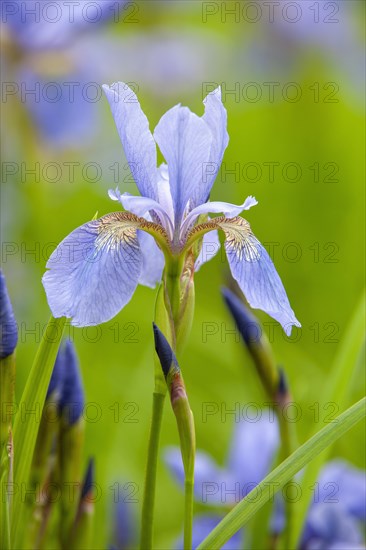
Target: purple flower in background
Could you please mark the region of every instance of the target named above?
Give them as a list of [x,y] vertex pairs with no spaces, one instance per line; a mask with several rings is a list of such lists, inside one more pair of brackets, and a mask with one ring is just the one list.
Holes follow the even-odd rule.
[[45,50],[63,48],[70,45],[72,41],[79,36],[81,32],[93,31],[100,24],[110,19],[118,22],[120,15],[120,9],[127,0],[98,0],[94,1],[86,0],[79,0],[75,2],[66,2],[62,0],[55,0],[43,3],[38,0],[2,0],[2,20],[9,28],[12,36],[19,46],[26,50]]
[[[263,0],[259,0],[257,10],[261,16],[258,20],[262,23],[258,28],[258,32],[253,35],[250,47],[254,70],[265,70],[268,76],[277,78],[282,75],[288,78],[289,71],[294,73],[306,65],[306,58],[315,54],[317,59],[323,59],[329,72],[327,78],[337,76],[341,79],[342,88],[347,85],[350,94],[363,94],[365,85],[364,52],[364,41],[361,30],[361,25],[357,27],[357,14],[362,20],[362,11],[358,11],[362,4],[356,0],[338,2],[303,0],[299,2],[290,2],[283,0],[271,4]],[[329,83],[324,92],[331,100],[339,88],[339,80]]]
[[109,550],[130,550],[136,546],[137,536],[137,529],[136,510],[135,510],[138,500],[131,498],[131,492],[132,484],[129,482],[116,482],[112,485],[115,489],[113,507],[111,512],[113,519],[112,526],[113,530],[111,536],[112,544],[109,545]]
[[[93,325],[110,320],[128,303],[139,283],[152,287],[161,280],[165,260],[184,258],[198,239],[203,239],[201,254],[196,256],[195,271],[207,258],[204,253],[208,244],[214,244],[218,252],[217,228],[223,230],[226,238],[225,247],[231,271],[252,307],[262,309],[281,323],[286,333],[290,334],[292,325],[300,326],[291,308],[283,285],[267,252],[253,234],[247,221],[237,215],[258,203],[253,197],[249,197],[239,206],[223,202],[209,202],[210,193],[228,143],[226,111],[221,101],[220,88],[206,96],[204,116],[200,117],[180,105],[175,106],[162,116],[152,136],[146,117],[142,111],[136,96],[126,84],[118,83],[111,86],[104,86],[131,171],[141,195],[121,194],[118,189],[109,192],[110,198],[120,202],[127,211],[109,214],[99,219],[85,224],[74,231],[57,247],[47,264],[49,271],[42,277],[50,307],[55,317],[71,317],[74,325],[82,326]],[[157,166],[157,144],[168,163]],[[210,220],[208,213],[223,214]]]
[[[271,412],[263,410],[257,421],[241,421],[235,425],[234,434],[228,459],[224,468],[219,467],[209,455],[201,451],[197,451],[195,479],[195,498],[202,506],[231,508],[250,492],[269,472],[280,443],[278,426]],[[324,467],[318,479],[317,488],[306,521],[300,543],[301,550],[331,550],[362,547],[363,539],[361,526],[366,520],[366,478],[364,472],[353,467],[344,461],[334,460]],[[194,524],[194,548],[198,545],[221,520],[223,516],[218,513],[212,513],[196,516]],[[165,455],[165,462],[179,484],[184,487],[184,472],[179,448],[167,448]],[[284,502],[282,497],[277,494],[270,526],[268,526],[268,534],[280,534],[285,527]],[[232,537],[224,548],[231,549],[240,548],[243,540],[243,532],[239,538]]]
[[[195,466],[195,501],[208,506],[232,507],[248,494],[269,472],[279,446],[279,433],[277,419],[270,410],[262,410],[256,419],[253,414],[254,421],[243,421],[235,423],[233,436],[230,450],[224,467],[220,467],[205,451],[197,451]],[[184,473],[179,448],[173,447],[168,447],[165,452],[165,461],[175,478],[180,484],[184,483]]]
[[333,460],[324,466],[318,479],[319,494],[315,494],[313,503],[308,514],[301,540],[301,546],[306,550],[318,550],[325,549],[333,550],[340,548],[364,547],[363,531],[366,520],[366,479],[365,472],[352,466],[345,461],[339,460]]
[[[193,521],[192,544],[193,549],[197,548],[202,541],[206,538],[222,519],[222,516],[213,513],[209,514],[198,514]],[[241,529],[221,547],[221,550],[237,550],[243,548],[243,542],[245,542],[243,531]],[[184,547],[183,542],[183,536],[178,541],[176,545],[177,550],[183,550]]]
[[79,148],[89,142],[96,130],[96,101],[100,99],[101,89],[98,83],[98,67],[92,62],[93,54],[93,46],[89,47],[87,52],[80,52],[76,46],[84,34],[97,31],[107,20],[119,21],[126,0],[111,1],[107,0],[68,2],[60,0],[45,3],[34,0],[2,0],[2,31],[7,31],[7,47],[2,50],[11,54],[6,59],[5,67],[9,75],[5,90],[6,97],[17,94],[28,110],[43,140],[47,143],[59,148]]
[[[208,454],[202,451],[196,451],[195,472],[195,501],[205,506],[230,509],[249,493],[269,473],[279,445],[279,433],[277,420],[269,410],[263,410],[258,418],[253,422],[242,421],[235,424],[230,451],[224,467],[220,467]],[[223,516],[220,512],[196,516],[193,528],[193,547],[196,548],[215,526],[222,520]],[[175,478],[183,488],[184,485],[184,472],[179,448],[171,447],[165,451],[165,462]],[[230,550],[235,550],[243,546],[243,532],[239,532],[227,542],[223,548]],[[180,541],[177,548],[181,547]]]

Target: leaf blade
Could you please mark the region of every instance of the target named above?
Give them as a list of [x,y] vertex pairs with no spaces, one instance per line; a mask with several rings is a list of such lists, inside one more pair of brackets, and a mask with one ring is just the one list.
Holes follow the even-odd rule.
[[28,481],[32,459],[39,427],[39,423],[28,413],[23,423],[22,411],[42,410],[44,404],[49,383],[66,322],[66,317],[56,319],[51,317],[45,330],[24,389],[15,418],[14,429],[14,477],[15,487],[19,489],[14,495],[14,500],[11,521],[12,538],[15,548],[20,548],[19,539],[23,530],[19,527],[21,522],[25,505],[21,497],[21,489]]

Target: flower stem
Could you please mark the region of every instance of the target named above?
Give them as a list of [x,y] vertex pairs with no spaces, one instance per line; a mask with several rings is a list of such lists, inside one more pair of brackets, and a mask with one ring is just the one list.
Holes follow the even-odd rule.
[[7,488],[12,485],[11,480],[12,482],[10,471],[10,457],[5,446],[2,453],[1,462],[1,502],[2,500],[1,509],[0,538],[0,547],[4,550],[11,550],[10,525],[10,496]]
[[141,533],[141,537],[140,546],[141,550],[152,550],[153,525],[155,494],[157,462],[158,455],[160,434],[163,412],[165,398],[165,394],[156,392],[153,393],[153,407],[149,441],[147,464],[145,478],[145,483],[142,512]]
[[[297,438],[294,424],[288,421],[284,414],[283,408],[284,404],[277,404],[277,416],[279,421],[279,425],[281,440],[281,463],[292,454],[297,449]],[[284,487],[283,492],[287,497],[285,497],[285,509],[286,523],[284,532],[280,543],[282,548],[290,550],[290,535],[292,531],[292,527],[294,515],[294,508],[295,504],[293,500],[289,498],[287,494],[287,489],[293,484],[291,479]]]
[[184,531],[184,550],[192,550],[192,535],[193,513],[194,489],[194,480],[186,477],[185,482],[185,508]]

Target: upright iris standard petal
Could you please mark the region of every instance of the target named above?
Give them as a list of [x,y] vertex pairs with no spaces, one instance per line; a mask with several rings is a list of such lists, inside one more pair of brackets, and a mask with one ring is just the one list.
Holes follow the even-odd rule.
[[228,461],[228,469],[232,474],[236,482],[240,482],[244,487],[246,493],[250,492],[257,484],[261,482],[270,470],[274,460],[280,442],[280,438],[277,420],[270,410],[261,410],[258,417],[258,409],[252,411],[248,410],[248,417],[254,421],[242,421],[235,424],[234,433]]
[[165,262],[164,255],[155,242],[154,238],[150,235],[143,231],[138,231],[138,240],[140,245],[142,256],[142,264],[141,273],[139,277],[138,283],[147,287],[154,288],[161,280]]
[[121,212],[110,214],[79,227],[63,240],[51,256],[47,264],[49,271],[44,274],[43,281],[50,307],[54,317],[71,317],[73,326],[82,326],[96,325],[111,319],[128,303],[136,288],[141,273],[143,260],[137,235],[137,225],[131,214]]
[[10,355],[14,352],[18,339],[18,330],[11,303],[7,290],[5,278],[1,269],[0,272],[0,360]]
[[180,224],[187,206],[191,209],[202,202],[201,198],[204,193],[204,177],[203,168],[209,159],[213,139],[211,131],[203,119],[192,113],[188,108],[177,105],[163,115],[154,131],[154,137],[168,165],[170,189],[174,207],[176,227]]
[[156,145],[152,135],[149,129],[149,124],[147,119],[141,108],[135,93],[125,83],[119,82],[110,86],[104,85],[103,89],[108,99],[115,122],[124,150],[125,155],[131,171],[141,195],[157,200],[157,180],[158,176],[157,167],[157,162]]
[[224,153],[229,141],[229,137],[227,131],[227,113],[221,101],[221,89],[220,87],[207,95],[204,101],[205,107],[205,112],[202,118],[208,125],[212,133],[213,138],[210,155],[208,164],[204,167],[205,179],[200,202],[207,202],[210,192],[217,175],[219,169],[221,165]]
[[262,309],[281,324],[286,334],[290,336],[292,326],[301,326],[291,308],[283,285],[271,259],[265,249],[252,233],[249,224],[242,218],[238,217],[219,222],[220,227],[224,230],[226,237],[225,247],[230,268],[233,276],[237,281],[247,300],[252,307]]

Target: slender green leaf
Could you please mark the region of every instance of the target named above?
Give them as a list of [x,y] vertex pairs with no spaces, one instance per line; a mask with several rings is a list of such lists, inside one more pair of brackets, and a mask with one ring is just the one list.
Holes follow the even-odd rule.
[[54,319],[52,316],[45,330],[23,392],[15,418],[14,431],[14,480],[15,484],[13,510],[11,517],[12,540],[14,541],[14,548],[20,548],[21,531],[22,519],[25,506],[23,501],[24,491],[27,487],[32,459],[39,427],[41,412],[44,404],[49,383],[65,325],[66,318]]
[[220,549],[237,531],[241,529],[256,512],[273,497],[274,493],[281,489],[293,476],[322,451],[343,435],[358,422],[365,417],[366,398],[365,397],[337,417],[337,421],[325,427],[299,448],[276,468],[233,509],[226,516],[204,540],[199,546],[197,550],[211,550]]
[[[352,375],[357,366],[357,361],[364,343],[365,333],[365,320],[364,313],[365,297],[364,293],[347,329],[345,337],[331,368],[327,384],[322,393],[325,404],[330,403],[334,403],[338,407],[338,411],[342,411],[347,405],[347,400],[353,379]],[[311,497],[311,492],[303,490],[307,487],[311,487],[317,480],[321,469],[328,458],[332,447],[328,447],[325,451],[317,456],[309,465],[305,470],[301,483],[302,492],[304,496],[296,505],[295,515],[293,519],[290,537],[290,546],[295,548],[301,535],[302,529],[310,503]],[[309,437],[314,434],[316,430],[316,425],[314,430],[310,433]]]

